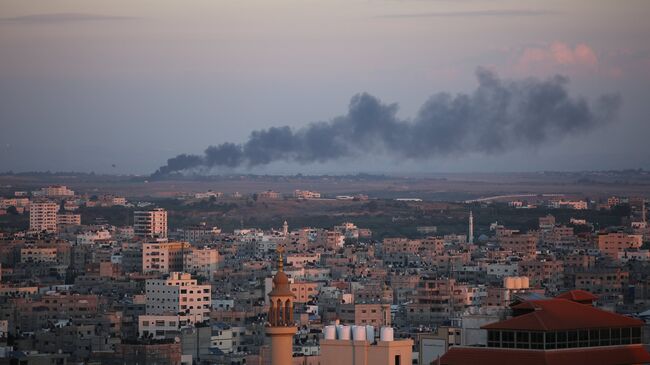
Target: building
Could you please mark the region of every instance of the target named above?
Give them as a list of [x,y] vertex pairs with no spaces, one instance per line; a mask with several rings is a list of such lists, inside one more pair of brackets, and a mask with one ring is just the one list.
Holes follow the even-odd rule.
[[145,211],[134,211],[134,233],[136,237],[151,238],[166,238],[168,233],[167,224],[167,211],[161,208],[156,208],[156,209]]
[[191,278],[190,274],[178,272],[171,272],[168,279],[151,279],[146,281],[145,289],[146,301],[146,315],[178,315],[181,324],[202,322],[209,317],[211,305],[211,285],[198,285],[196,280]]
[[27,245],[20,250],[20,257],[21,263],[39,263],[43,264],[46,263],[50,264],[54,264],[58,262],[57,248],[54,246],[43,247],[39,247],[32,245]]
[[146,274],[149,273],[160,273],[164,274],[172,272],[177,272],[184,271],[186,256],[192,251],[192,246],[186,242],[156,242],[154,243],[146,243],[142,244],[142,272]]
[[413,340],[409,339],[399,340],[394,340],[392,327],[381,327],[379,339],[375,339],[374,326],[325,326],[325,338],[320,341],[321,355],[321,364],[350,365],[407,365],[412,363],[412,352]]
[[124,341],[120,344],[116,344],[114,352],[99,352],[93,356],[102,364],[107,365],[140,364],[171,365],[181,365],[181,343],[173,339],[165,339],[163,340],[148,340]]
[[57,230],[57,213],[59,209],[59,205],[57,203],[49,201],[35,201],[30,204],[30,232],[40,232],[55,233]]
[[536,256],[537,248],[537,243],[538,239],[535,235],[531,234],[511,234],[499,238],[499,243],[502,248],[508,251],[511,251],[520,255],[525,258],[533,258]]
[[265,200],[276,200],[281,198],[281,194],[278,192],[270,190],[269,190],[258,193],[258,199]]
[[635,235],[619,232],[613,233],[602,233],[598,235],[597,248],[604,254],[614,259],[618,259],[620,253],[630,249],[637,249],[641,247],[643,243],[642,240],[642,235]]
[[81,225],[81,215],[79,214],[73,214],[67,213],[65,214],[57,214],[57,225],[61,226],[72,225]]
[[196,242],[200,242],[212,240],[221,233],[221,229],[217,227],[209,227],[205,225],[196,225],[177,230],[179,237],[181,240],[193,243]]
[[296,189],[293,194],[294,198],[299,199],[317,199],[321,198],[321,194],[317,192],[305,190],[300,190]]
[[202,248],[192,247],[184,257],[184,271],[188,272],[208,278],[212,278],[213,274],[219,269],[220,258],[218,250],[215,248],[210,248],[206,247]]
[[575,295],[564,295],[560,298],[526,301],[512,306],[512,318],[483,326],[488,333],[487,347],[455,346],[441,357],[439,363],[445,365],[466,364],[478,361],[483,365],[515,363],[560,365],[558,364],[638,364],[650,362],[650,355],[642,344],[642,321],[595,308],[590,303],[584,293],[577,293],[578,301],[571,300]]
[[292,363],[293,353],[293,337],[298,329],[295,326],[294,319],[293,304],[295,297],[291,290],[288,276],[284,273],[283,268],[282,249],[279,249],[278,271],[273,279],[273,289],[269,292],[268,296],[270,304],[269,308],[268,319],[269,324],[266,328],[266,335],[270,337],[271,361],[271,365],[286,365]]
[[70,197],[74,196],[74,191],[73,191],[62,185],[52,185],[47,187],[42,188],[38,191],[35,191],[34,194],[36,196],[40,196],[54,198]]

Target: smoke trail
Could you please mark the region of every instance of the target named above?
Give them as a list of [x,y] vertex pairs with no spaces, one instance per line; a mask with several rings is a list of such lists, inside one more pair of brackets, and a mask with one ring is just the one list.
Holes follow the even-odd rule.
[[544,80],[533,78],[518,80],[502,80],[493,72],[480,67],[476,72],[479,87],[471,94],[450,95],[444,92],[433,96],[423,104],[413,120],[401,120],[396,117],[398,104],[385,104],[375,97],[366,93],[355,95],[350,101],[348,113],[327,122],[317,122],[295,130],[285,126],[253,131],[244,144],[225,143],[208,147],[202,156],[182,154],[170,159],[153,175],[162,175],[197,168],[232,168],[262,165],[281,160],[303,163],[323,162],[340,158],[373,153],[387,153],[394,156],[415,159],[427,159],[432,157],[475,152],[492,154],[505,152],[516,148],[540,146],[550,141],[587,132],[598,126],[614,120],[622,102],[618,95],[604,95],[591,104],[582,98],[571,97],[566,89],[569,79],[559,76]]

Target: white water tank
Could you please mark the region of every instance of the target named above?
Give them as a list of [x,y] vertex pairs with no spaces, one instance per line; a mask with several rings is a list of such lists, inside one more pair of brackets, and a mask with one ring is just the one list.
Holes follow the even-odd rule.
[[522,281],[521,277],[515,277],[514,280],[515,283],[514,286],[515,289],[521,289],[522,287]]
[[341,325],[337,327],[337,336],[339,340],[350,340],[351,334],[351,330],[350,326],[345,325]]
[[522,277],[522,289],[528,289],[530,286],[530,282],[529,277]]
[[375,335],[375,330],[374,326],[368,325],[366,327],[366,340],[372,343],[373,341],[374,343]]
[[354,341],[365,341],[366,339],[366,330],[365,326],[352,326],[352,330],[353,338]]
[[381,327],[380,334],[380,341],[393,341],[394,337],[394,331],[392,327]]
[[327,325],[326,327],[325,325],[323,332],[324,332],[324,336],[326,340],[335,340],[336,338],[336,327],[332,325]]
[[515,285],[513,277],[505,277],[504,280],[504,285],[505,289],[514,289],[514,285]]

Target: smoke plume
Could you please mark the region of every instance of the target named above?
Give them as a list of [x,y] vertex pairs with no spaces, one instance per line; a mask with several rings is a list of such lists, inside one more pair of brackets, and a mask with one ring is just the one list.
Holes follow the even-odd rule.
[[474,93],[453,95],[442,93],[432,96],[425,102],[412,120],[401,120],[396,116],[398,104],[387,104],[366,93],[357,94],[351,99],[347,114],[325,122],[317,122],[298,129],[285,126],[253,131],[246,142],[241,144],[227,143],[208,147],[202,155],[181,154],[168,160],[154,175],[163,175],[195,169],[209,169],[251,167],[281,160],[302,163],[322,162],[367,154],[384,153],[394,157],[420,160],[454,154],[479,153],[496,154],[519,148],[534,148],[569,136],[582,134],[615,119],[621,103],[619,95],[605,95],[590,103],[583,98],[570,96],[567,90],[568,78],[559,76],[543,80],[532,78],[520,80],[503,80],[490,70],[479,68],[476,73],[478,86]]

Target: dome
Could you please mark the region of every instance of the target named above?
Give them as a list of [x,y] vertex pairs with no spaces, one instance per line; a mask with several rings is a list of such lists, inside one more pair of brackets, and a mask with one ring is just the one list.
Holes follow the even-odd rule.
[[287,285],[289,284],[289,280],[287,275],[282,271],[278,271],[275,276],[274,275],[273,282],[274,286],[283,285]]

